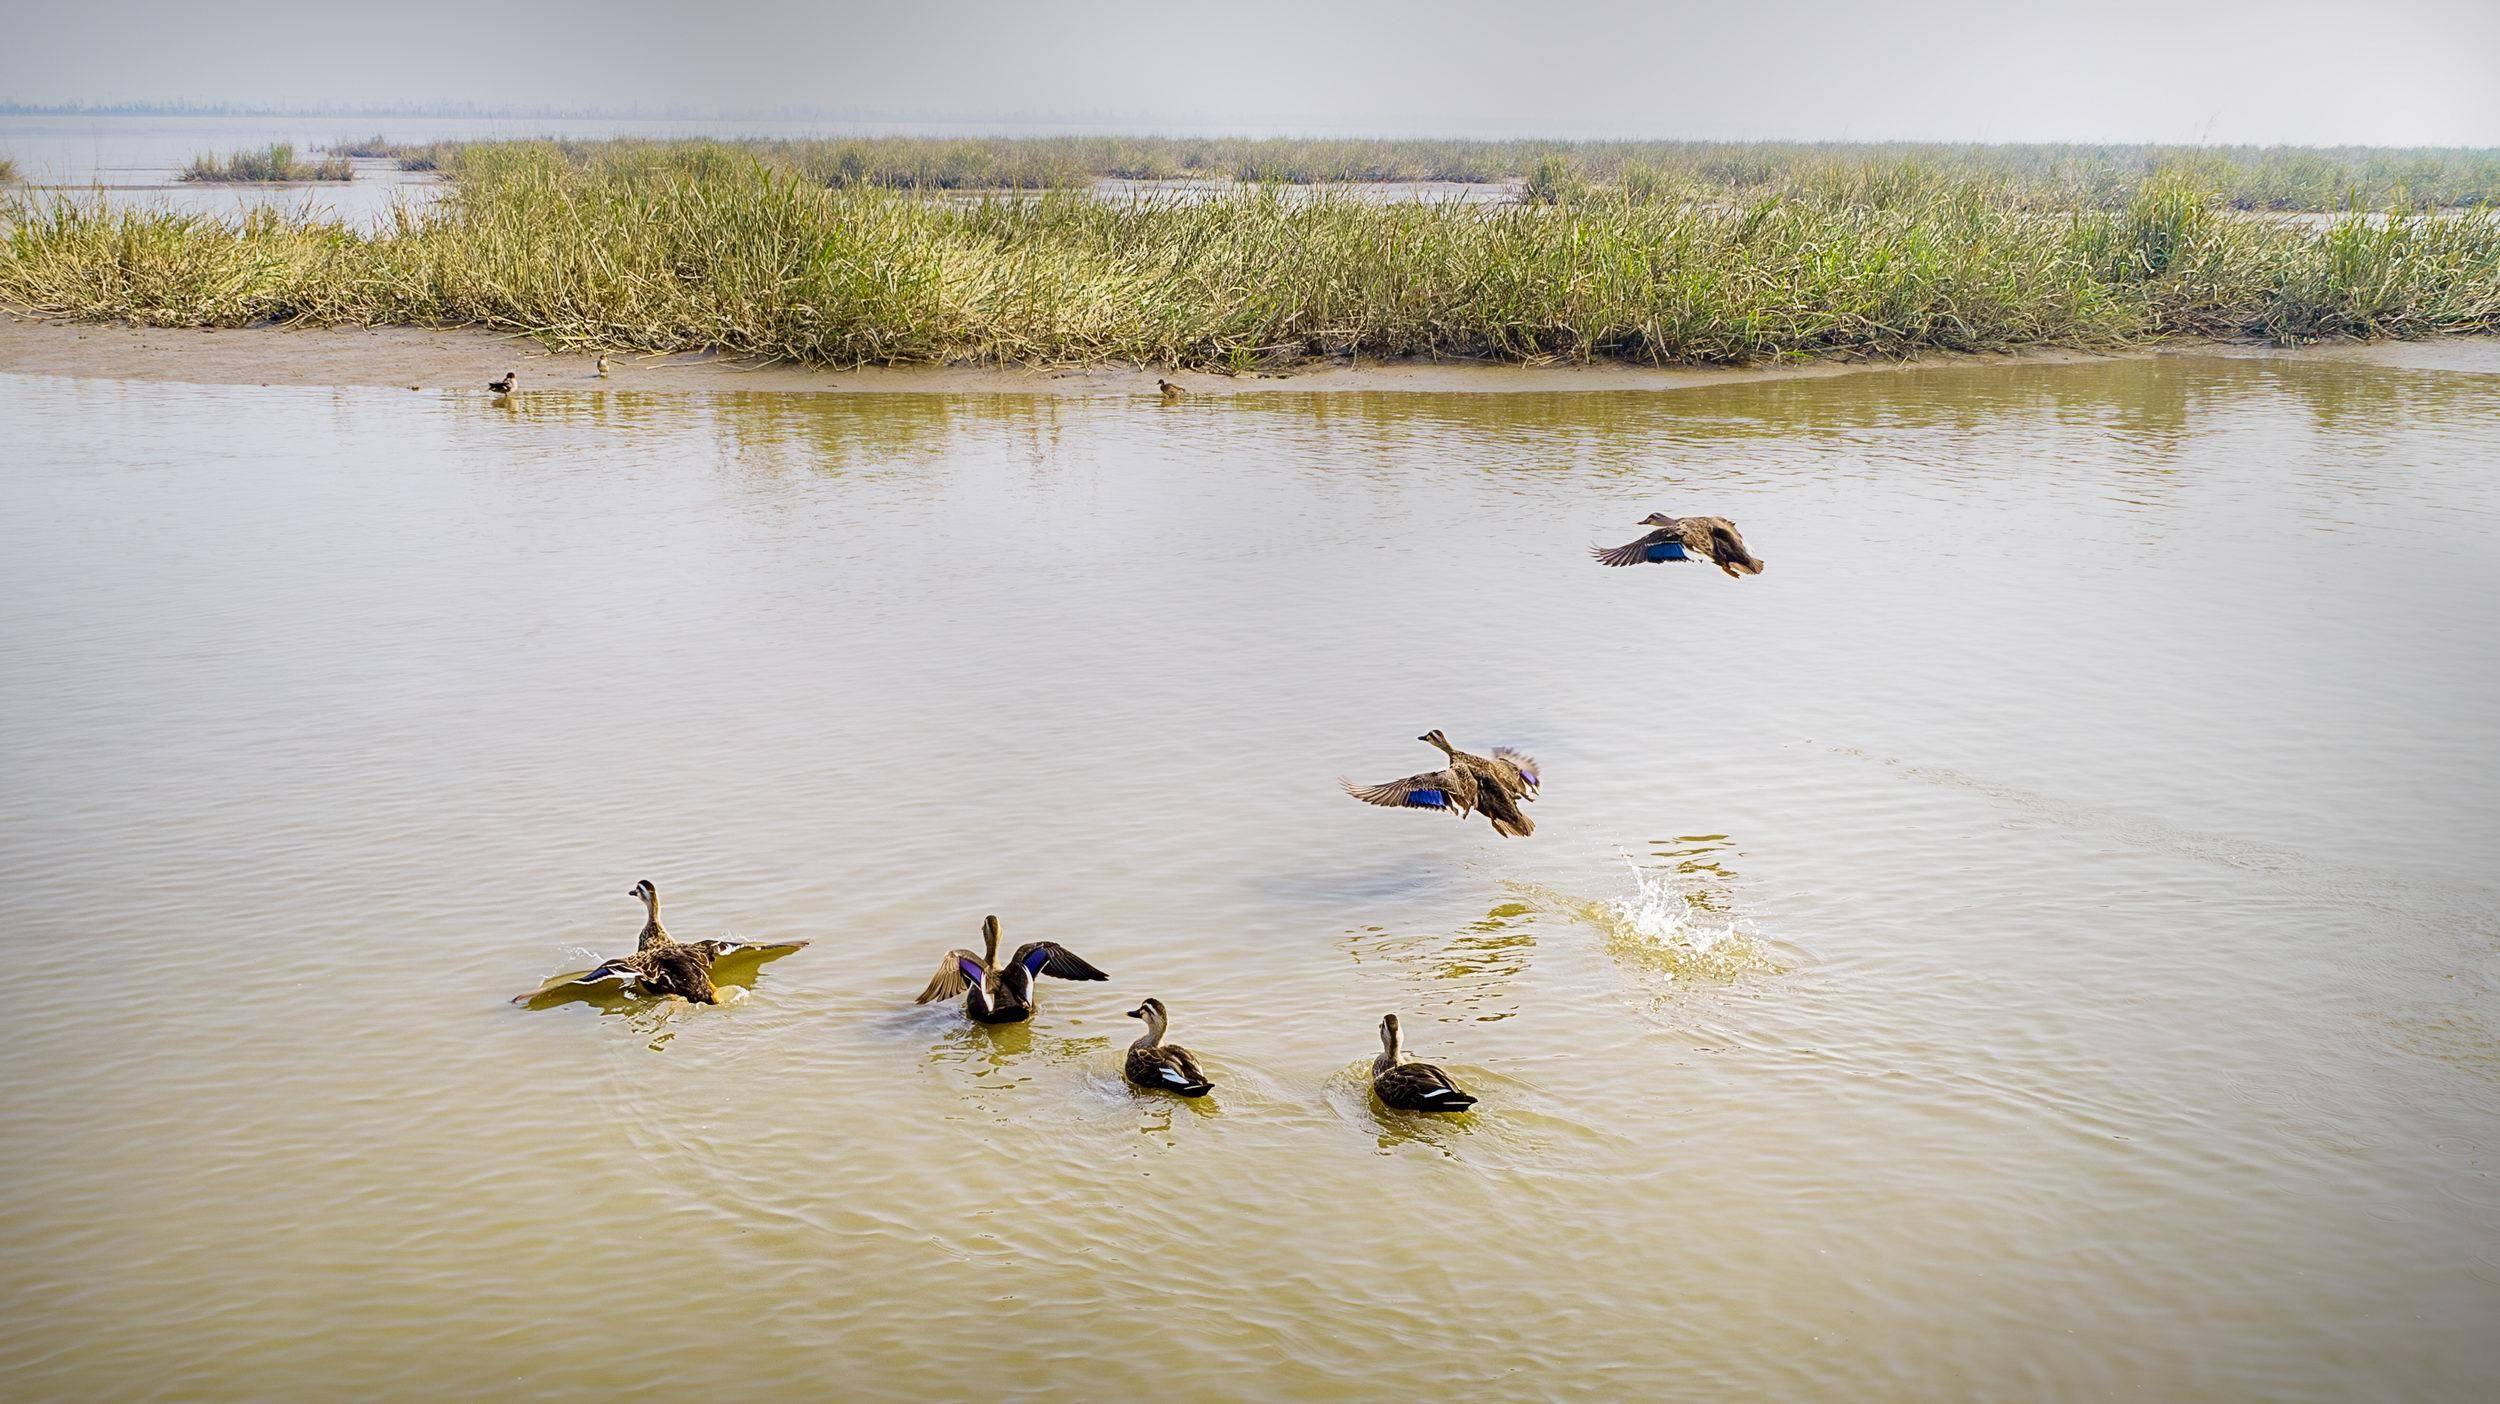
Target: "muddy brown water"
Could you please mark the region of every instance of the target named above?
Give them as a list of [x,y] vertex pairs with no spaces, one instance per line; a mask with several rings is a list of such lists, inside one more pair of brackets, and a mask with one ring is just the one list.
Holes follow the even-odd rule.
[[[1147,398],[409,393],[0,376],[0,856],[14,970],[0,1120],[0,1368],[11,1398],[593,1397],[668,1384],[864,1397],[2485,1398],[2500,1382],[2500,650],[2500,359],[2479,343],[2408,364],[2192,355],[1594,394],[1287,394],[1162,406]],[[648,876],[678,933],[809,939],[719,1008],[506,1002],[550,974],[631,946]],[[1424,769],[1432,727],[1545,762],[1535,837],[1353,804],[1335,785]],[[909,999],[991,911],[1011,939],[1058,938],[1113,977],[1050,987],[1031,1026],[987,1029]],[[1727,513],[1770,565],[1760,578],[1591,564],[1652,509]],[[1484,1102],[1447,1123],[1378,1110],[1359,1077],[1385,1011]],[[1117,1058],[1150,994],[1219,1085],[1199,1104],[1131,1094]]]

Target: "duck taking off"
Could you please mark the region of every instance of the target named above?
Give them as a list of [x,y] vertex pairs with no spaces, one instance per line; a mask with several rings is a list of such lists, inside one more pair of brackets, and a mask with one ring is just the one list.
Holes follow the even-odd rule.
[[1145,1021],[1147,1031],[1131,1045],[1125,1059],[1124,1070],[1127,1081],[1142,1089],[1166,1091],[1190,1098],[1202,1097],[1213,1088],[1191,1053],[1183,1047],[1162,1043],[1168,1021],[1165,1007],[1159,999],[1149,997],[1127,1014]]
[[1461,1112],[1476,1104],[1477,1099],[1461,1090],[1443,1070],[1429,1063],[1401,1062],[1401,1033],[1398,1016],[1390,1013],[1382,1018],[1380,1033],[1383,1049],[1373,1062],[1373,1091],[1382,1103],[1395,1109],[1425,1112]]
[[1533,833],[1534,825],[1522,807],[1534,800],[1541,785],[1540,770],[1533,758],[1507,748],[1495,748],[1490,758],[1457,751],[1437,727],[1417,738],[1442,750],[1450,763],[1443,769],[1365,787],[1341,778],[1340,785],[1354,798],[1383,807],[1408,807],[1443,810],[1463,819],[1481,809],[1498,835],[1524,837]]
[[1592,547],[1593,558],[1610,567],[1689,560],[1708,560],[1730,577],[1761,573],[1766,563],[1751,554],[1733,523],[1723,517],[1675,517],[1653,512],[1641,524],[1657,528],[1636,541],[1614,548]]
[[514,1003],[526,1004],[602,986],[619,987],[653,995],[676,995],[696,1003],[718,1003],[712,968],[723,956],[754,951],[764,960],[805,947],[808,942],[755,942],[724,938],[681,943],[673,938],[662,923],[657,887],[646,878],[628,891],[646,905],[646,918],[633,955],[605,961],[587,971],[553,978],[538,990],[515,998]]
[[1005,966],[997,962],[1001,931],[996,916],[986,916],[983,923],[984,953],[979,956],[960,948],[948,952],[935,976],[914,1002],[921,1004],[962,995],[967,1016],[982,1023],[1010,1023],[1030,1020],[1036,1003],[1035,978],[1045,974],[1068,980],[1104,981],[1109,976],[1055,942],[1031,942],[1017,948]]
[[509,370],[499,379],[488,382],[487,389],[499,396],[511,394],[517,381],[517,370]]

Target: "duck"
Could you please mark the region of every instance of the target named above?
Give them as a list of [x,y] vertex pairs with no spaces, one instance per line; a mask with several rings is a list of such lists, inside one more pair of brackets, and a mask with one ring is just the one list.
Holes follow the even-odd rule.
[[598,378],[607,378],[609,374],[609,359],[606,354],[602,353],[596,357],[595,373]]
[[1138,1088],[1171,1092],[1186,1098],[1203,1097],[1213,1088],[1190,1051],[1180,1046],[1161,1043],[1169,1023],[1166,1008],[1159,999],[1148,997],[1126,1015],[1143,1020],[1147,1031],[1132,1044],[1125,1058],[1124,1070],[1127,1080]]
[[510,395],[517,381],[517,370],[507,370],[501,378],[488,382],[487,388],[497,396]]
[[1188,392],[1181,386],[1167,379],[1158,378],[1157,386],[1163,400],[1168,403],[1185,397]]
[[738,952],[759,951],[778,954],[803,948],[808,942],[753,942],[734,939],[710,939],[682,943],[669,934],[662,919],[660,897],[655,884],[645,878],[628,891],[646,905],[646,919],[632,955],[604,961],[590,970],[551,980],[539,990],[515,998],[515,1003],[529,1003],[570,987],[619,983],[649,995],[677,995],[693,1003],[716,1004],[719,1000],[712,976],[714,962]]
[[1460,1089],[1442,1069],[1429,1063],[1401,1062],[1401,1030],[1397,1014],[1384,1015],[1379,1028],[1383,1049],[1373,1062],[1373,1092],[1384,1105],[1400,1110],[1439,1113],[1463,1112],[1475,1105],[1478,1099]]
[[1508,748],[1496,747],[1489,758],[1459,751],[1437,727],[1417,738],[1440,749],[1451,762],[1442,769],[1365,787],[1341,778],[1340,785],[1355,798],[1378,806],[1441,809],[1463,818],[1481,809],[1498,835],[1526,838],[1535,828],[1522,806],[1533,802],[1541,786],[1541,771],[1535,759]]
[[999,921],[994,915],[983,918],[984,953],[979,956],[960,948],[948,952],[935,975],[914,1003],[922,1004],[962,995],[967,1016],[979,1023],[1018,1023],[1031,1019],[1036,1004],[1035,978],[1045,974],[1067,980],[1104,981],[1108,975],[1053,941],[1031,942],[1017,948],[1004,967],[997,960],[1000,937]]
[[1762,573],[1766,563],[1751,554],[1734,524],[1726,518],[1710,516],[1679,518],[1652,512],[1640,524],[1657,528],[1639,539],[1619,547],[1592,547],[1592,557],[1610,568],[1650,563],[1704,559],[1716,564],[1729,578]]

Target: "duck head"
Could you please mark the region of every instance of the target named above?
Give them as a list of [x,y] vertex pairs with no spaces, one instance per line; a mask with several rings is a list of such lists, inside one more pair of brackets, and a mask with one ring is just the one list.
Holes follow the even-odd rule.
[[1446,754],[1454,754],[1454,749],[1442,730],[1435,728],[1420,736],[1416,739],[1435,746]]
[[996,966],[1001,937],[1000,924],[993,914],[984,917],[983,934],[986,963],[992,967]]
[[1401,1046],[1401,1031],[1398,1016],[1393,1013],[1383,1016],[1379,1029],[1383,1050],[1383,1057],[1394,1063],[1400,1054]]
[[1159,999],[1148,997],[1138,1007],[1126,1012],[1128,1017],[1136,1018],[1145,1022],[1147,1029],[1145,1040],[1150,1044],[1160,1040],[1168,1026],[1168,1018],[1165,1007]]
[[1678,524],[1678,519],[1661,512],[1653,512],[1641,520],[1640,525],[1659,527],[1670,527]]
[[659,900],[656,887],[653,883],[646,879],[637,882],[629,891],[629,895],[641,900],[655,916],[659,907]]

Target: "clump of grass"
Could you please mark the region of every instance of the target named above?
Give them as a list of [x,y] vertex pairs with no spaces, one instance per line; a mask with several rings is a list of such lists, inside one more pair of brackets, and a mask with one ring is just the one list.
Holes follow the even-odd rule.
[[15,183],[19,178],[19,169],[14,160],[4,153],[0,153],[0,185]]
[[2325,227],[2230,216],[2225,194],[2177,175],[2143,186],[2122,209],[2043,211],[2003,180],[1854,168],[1746,199],[1655,198],[1693,189],[1661,170],[1648,197],[1596,185],[1555,204],[1475,207],[1251,188],[1212,199],[1103,199],[1083,190],[935,201],[867,182],[834,188],[773,154],[729,145],[632,144],[577,151],[555,143],[461,147],[451,198],[372,230],[299,212],[255,210],[237,222],[77,198],[19,196],[0,212],[0,304],[45,314],[217,327],[262,322],[481,326],[607,349],[713,350],[833,365],[1163,363],[1223,370],[1337,355],[1712,364],[2054,346],[2105,349],[2187,334],[2300,339],[2500,330],[2500,213],[2351,215]]
[[399,157],[404,149],[400,144],[392,142],[380,132],[369,137],[334,140],[326,149],[333,155],[364,159],[387,159]]
[[318,161],[299,161],[291,144],[275,142],[262,149],[234,151],[221,159],[209,154],[198,155],[179,177],[186,182],[247,183],[346,181],[354,178],[353,164],[344,156],[333,155]]

